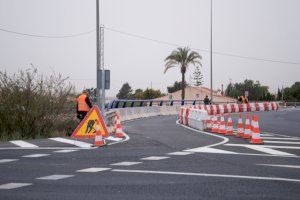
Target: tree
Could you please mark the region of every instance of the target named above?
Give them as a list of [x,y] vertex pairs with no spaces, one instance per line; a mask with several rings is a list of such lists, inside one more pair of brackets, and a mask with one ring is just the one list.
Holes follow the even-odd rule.
[[[182,86],[182,82],[180,82],[174,81],[176,82],[172,85],[174,86],[169,86],[167,87],[168,93],[172,93],[177,91],[180,90],[181,90]],[[187,82],[185,82],[184,85],[185,89],[188,85]]]
[[126,82],[127,83],[124,83],[119,91],[119,93],[115,96],[119,99],[132,99],[133,97],[132,91],[133,91],[130,85]]
[[158,98],[163,96],[163,95],[160,90],[148,89],[148,88],[144,91],[143,95],[144,99],[153,99]]
[[193,74],[194,76],[193,78],[195,82],[194,85],[198,87],[203,85],[203,76],[200,70],[200,66],[198,64],[198,67],[197,65]]
[[270,95],[269,88],[266,86],[262,86],[259,81],[253,82],[255,81],[246,79],[243,83],[239,83],[231,84],[233,83],[228,84],[227,89],[226,87],[225,93],[226,95],[231,97],[236,98],[239,96],[243,96],[245,95],[245,91],[248,91],[249,93],[248,99],[251,101],[271,100],[275,100],[275,96],[271,94]]
[[291,101],[300,101],[300,82],[296,82],[290,87],[288,87],[284,88],[283,93],[284,100]]
[[142,89],[136,89],[134,95],[134,99],[144,99],[144,93]]
[[179,67],[180,69],[182,81],[181,80],[182,86],[181,84],[182,96],[182,100],[186,99],[185,98],[185,84],[184,86],[185,80],[185,74],[187,70],[189,65],[200,66],[202,66],[201,62],[200,62],[202,58],[197,52],[193,51],[191,51],[188,47],[182,48],[180,47],[173,51],[170,55],[166,57],[165,62],[165,68],[164,73],[166,73],[168,69],[175,67]]

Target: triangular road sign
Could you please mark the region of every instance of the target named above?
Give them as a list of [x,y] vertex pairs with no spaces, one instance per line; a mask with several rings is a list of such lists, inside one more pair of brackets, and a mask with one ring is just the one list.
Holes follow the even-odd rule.
[[109,135],[106,125],[103,119],[99,109],[98,106],[93,106],[86,116],[85,117],[80,123],[72,134],[71,137],[76,138],[95,138],[96,126],[98,123],[100,126],[100,131],[102,136],[104,137],[108,137]]

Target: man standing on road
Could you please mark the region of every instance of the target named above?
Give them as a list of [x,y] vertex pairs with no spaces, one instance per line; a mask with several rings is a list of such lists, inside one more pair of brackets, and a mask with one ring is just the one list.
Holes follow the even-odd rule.
[[81,120],[82,121],[90,109],[91,107],[92,109],[92,105],[88,96],[88,94],[86,90],[84,90],[81,95],[77,98],[77,118]]
[[206,96],[204,99],[204,103],[205,105],[209,105],[210,103],[210,101],[207,95]]

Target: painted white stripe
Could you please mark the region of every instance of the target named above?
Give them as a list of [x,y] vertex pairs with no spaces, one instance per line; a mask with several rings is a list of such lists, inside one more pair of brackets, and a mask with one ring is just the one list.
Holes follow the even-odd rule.
[[[268,145],[258,145],[261,147],[272,148],[287,149],[300,149],[300,147],[294,146],[282,146]],[[229,143],[224,145],[228,146],[246,146],[243,144],[233,144],[232,144]],[[250,144],[249,146],[251,146]]]
[[80,141],[73,140],[64,138],[57,137],[55,138],[48,138],[51,140],[63,143],[74,145],[78,147],[87,148],[91,147],[92,145],[92,144]]
[[75,176],[76,175],[66,175],[54,174],[56,175],[52,175],[38,178],[36,179],[43,180],[58,180],[68,178]]
[[179,156],[186,155],[195,154],[192,152],[174,152],[166,154],[168,155],[172,155]]
[[14,189],[26,186],[32,185],[32,183],[8,183],[6,184],[0,185],[0,189],[8,190],[10,189]]
[[79,150],[73,150],[63,149],[65,150],[54,151],[54,153],[66,153],[75,152]]
[[110,136],[106,138],[105,139],[105,140],[116,141],[121,141],[123,139],[121,138],[117,138]]
[[97,172],[110,170],[112,168],[87,168],[85,169],[77,170],[77,172],[92,173],[96,173]]
[[300,166],[298,165],[284,165],[270,164],[256,164],[258,165],[265,166],[278,167],[289,168],[293,168],[300,169]]
[[6,163],[16,161],[19,159],[0,159],[0,163]]
[[12,143],[20,147],[27,148],[36,148],[39,146],[29,143],[30,142],[26,142],[21,140],[14,140],[9,142]]
[[275,137],[261,137],[262,139],[267,140],[293,140],[300,141],[300,139],[298,138],[289,138]]
[[147,157],[140,159],[143,160],[154,160],[152,161],[167,159],[171,157],[156,156],[149,156],[151,157]]
[[191,130],[195,132],[198,132],[203,134],[208,135],[219,138],[223,139],[223,141],[213,144],[205,146],[206,147],[212,147],[221,145],[226,143],[229,142],[229,139],[223,136],[210,133],[198,130],[184,125],[179,123],[179,120],[177,120],[176,123],[181,126],[187,129]]
[[140,164],[143,162],[130,162],[124,161],[126,162],[122,162],[111,164],[109,165],[116,166],[130,166]]
[[291,154],[286,152],[276,150],[269,148],[257,146],[249,145],[247,146],[245,146],[245,147],[258,151],[269,154],[276,155],[281,155],[288,156],[293,155],[295,154]]
[[212,177],[223,178],[230,178],[243,179],[258,180],[277,181],[296,182],[300,182],[300,179],[278,178],[280,177],[267,177],[251,176],[237,175],[217,174],[196,173],[182,172],[162,171],[158,171],[142,170],[128,170],[118,169],[114,169],[113,172],[130,173],[135,173],[152,174],[156,174],[173,175],[192,176]]
[[32,154],[23,156],[21,157],[30,158],[35,158],[48,156],[51,154]]
[[83,148],[75,147],[43,147],[33,148],[29,148],[13,147],[9,147],[7,148],[0,148],[0,150],[25,150],[23,149],[30,150],[54,150],[58,149],[56,150],[63,149],[61,150],[66,149],[72,150],[70,149],[77,150],[88,150],[98,148],[96,147]]
[[300,142],[296,142],[284,141],[273,141],[265,140],[264,143],[270,143],[285,144],[294,144],[299,145],[300,143]]
[[221,154],[219,153],[224,154],[236,154],[236,152],[229,151],[225,150],[218,149],[206,147],[198,147],[200,148],[189,149],[184,151],[192,152],[207,153],[216,153]]

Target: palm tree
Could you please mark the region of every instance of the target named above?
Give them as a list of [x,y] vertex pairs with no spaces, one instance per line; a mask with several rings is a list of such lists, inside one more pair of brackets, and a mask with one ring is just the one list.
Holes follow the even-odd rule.
[[191,64],[195,66],[202,66],[201,62],[200,62],[202,58],[197,52],[189,50],[191,49],[187,47],[182,48],[180,47],[173,51],[165,60],[165,68],[164,72],[165,74],[167,70],[174,67],[179,67],[182,75],[182,96],[182,100],[186,99],[185,98],[185,84],[184,86],[185,80],[185,74],[189,65]]

